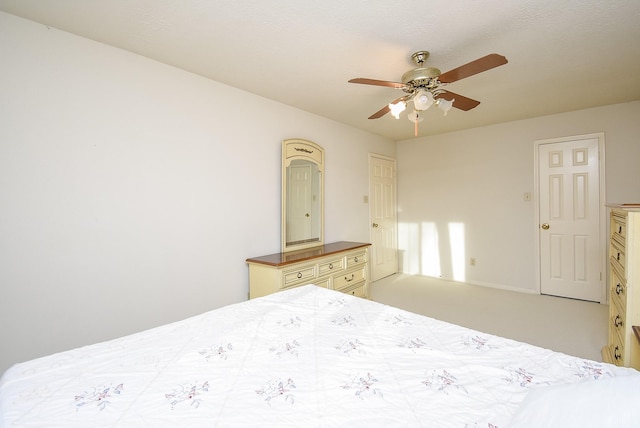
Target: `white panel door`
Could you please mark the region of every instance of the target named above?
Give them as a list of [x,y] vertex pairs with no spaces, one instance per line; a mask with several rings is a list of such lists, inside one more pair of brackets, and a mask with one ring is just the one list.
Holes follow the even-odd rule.
[[397,242],[397,219],[396,196],[396,165],[395,160],[374,155],[370,155],[370,210],[371,230],[370,235],[372,246],[370,251],[372,280],[375,281],[398,272]]
[[603,285],[601,269],[601,257],[602,251],[600,243],[601,218],[599,144],[598,137],[576,138],[576,139],[538,144],[538,179],[539,199],[538,203],[540,266],[540,289],[542,294],[546,294],[592,301],[603,301]]
[[289,168],[289,175],[288,179],[289,187],[289,194],[287,198],[288,205],[287,228],[287,242],[304,242],[312,236],[312,223],[311,219],[312,207],[312,182],[311,165],[308,164],[300,165],[292,163]]

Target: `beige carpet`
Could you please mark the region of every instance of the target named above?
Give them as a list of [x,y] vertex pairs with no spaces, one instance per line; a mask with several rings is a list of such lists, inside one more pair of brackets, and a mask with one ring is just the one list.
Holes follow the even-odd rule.
[[485,332],[529,343],[549,349],[580,357],[601,361],[600,349],[607,341],[608,305],[556,297],[509,291],[441,280],[428,277],[396,274],[373,283],[370,290],[371,300]]

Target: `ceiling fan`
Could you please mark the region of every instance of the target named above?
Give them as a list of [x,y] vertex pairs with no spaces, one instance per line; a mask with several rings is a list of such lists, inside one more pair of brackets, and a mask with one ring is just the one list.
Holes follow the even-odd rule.
[[429,56],[429,51],[417,51],[411,57],[417,67],[403,74],[401,82],[388,81],[365,78],[355,78],[348,81],[354,83],[389,87],[403,90],[405,95],[396,99],[369,117],[369,119],[377,119],[390,112],[398,119],[401,112],[405,110],[408,102],[413,101],[414,111],[408,115],[408,119],[414,123],[417,137],[417,123],[423,120],[420,112],[426,110],[434,103],[446,113],[453,107],[466,111],[470,110],[478,106],[480,102],[454,93],[444,89],[446,85],[505,64],[509,61],[503,56],[495,53],[490,54],[444,73],[434,67],[428,67],[424,64]]

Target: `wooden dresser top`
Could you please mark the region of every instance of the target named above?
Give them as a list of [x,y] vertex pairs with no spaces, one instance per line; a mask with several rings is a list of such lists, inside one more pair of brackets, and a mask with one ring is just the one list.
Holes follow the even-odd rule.
[[246,263],[254,263],[268,265],[275,267],[279,267],[291,264],[309,260],[333,254],[370,246],[372,244],[368,243],[342,241],[332,243],[303,250],[284,253],[278,253],[246,259]]

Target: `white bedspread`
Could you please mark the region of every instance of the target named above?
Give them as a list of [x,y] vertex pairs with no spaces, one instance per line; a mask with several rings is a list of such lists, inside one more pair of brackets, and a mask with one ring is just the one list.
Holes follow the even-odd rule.
[[12,366],[0,380],[0,427],[213,427],[506,427],[529,390],[550,385],[592,381],[620,375],[637,375],[636,371],[574,357],[449,324],[370,301],[310,285],[211,311],[185,320],[107,342],[68,351]]

